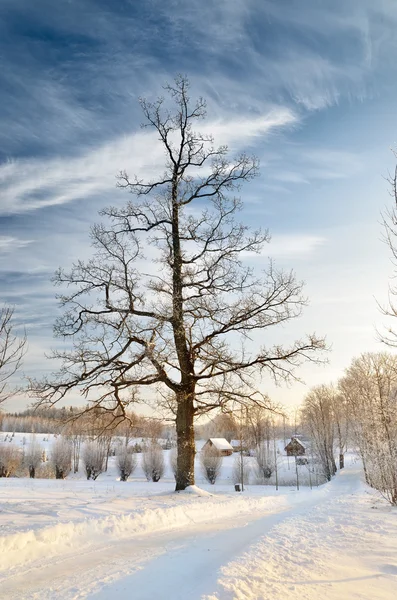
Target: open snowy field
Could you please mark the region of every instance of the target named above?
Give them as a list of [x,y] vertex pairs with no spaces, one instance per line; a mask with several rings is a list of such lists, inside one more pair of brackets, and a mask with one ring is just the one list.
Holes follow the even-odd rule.
[[202,485],[204,492],[198,489],[174,494],[171,476],[158,483],[146,482],[140,476],[126,483],[120,482],[111,471],[94,482],[81,479],[52,480],[0,479],[0,596],[9,599],[45,599],[150,600],[158,599],[209,600],[255,599],[280,600],[290,596],[301,600],[395,599],[397,587],[397,511],[391,508],[363,484],[357,464],[349,459],[345,470],[330,483],[313,489],[284,487],[277,492],[271,486],[249,486],[244,494],[234,493],[231,483],[224,480],[217,486]]

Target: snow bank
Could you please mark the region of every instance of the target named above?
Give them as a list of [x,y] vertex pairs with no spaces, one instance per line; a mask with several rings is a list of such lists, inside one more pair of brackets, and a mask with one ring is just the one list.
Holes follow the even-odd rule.
[[[120,514],[111,514],[105,517],[96,517],[77,522],[61,522],[49,527],[20,532],[0,537],[0,569],[4,570],[12,568],[27,562],[36,561],[46,557],[75,553],[77,548],[81,551],[103,543],[179,528],[184,528],[219,519],[231,519],[249,513],[267,513],[283,511],[289,507],[292,499],[303,501],[303,497],[294,496],[252,497],[242,496],[216,497],[194,486],[184,494],[198,496],[197,500],[178,503],[179,494],[174,494],[175,502],[174,506],[152,508],[149,506]],[[150,499],[142,499],[146,504],[150,504]]]
[[190,485],[192,486],[189,486],[184,490],[178,493],[194,495],[202,497],[209,497],[214,495],[202,489],[195,485]]

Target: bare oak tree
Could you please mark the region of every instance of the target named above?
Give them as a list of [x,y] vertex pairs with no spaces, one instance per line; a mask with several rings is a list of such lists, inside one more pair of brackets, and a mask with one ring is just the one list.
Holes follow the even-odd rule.
[[13,390],[9,386],[10,379],[14,376],[21,366],[23,357],[27,348],[27,343],[26,336],[18,337],[15,333],[15,327],[13,321],[14,308],[5,306],[0,311],[0,403],[4,402],[13,394]]
[[316,360],[317,350],[324,347],[324,342],[313,335],[284,347],[280,345],[255,347],[249,336],[258,332],[264,340],[268,330],[298,317],[305,303],[301,283],[296,281],[293,273],[278,272],[271,263],[262,277],[243,262],[243,257],[258,253],[269,239],[268,232],[253,231],[235,219],[243,204],[235,195],[241,184],[254,178],[259,170],[257,160],[244,154],[230,161],[227,146],[215,147],[211,136],[196,132],[193,126],[206,116],[206,105],[201,97],[195,104],[189,97],[187,79],[178,76],[173,84],[165,87],[172,109],[163,97],[153,102],[140,100],[147,127],[155,131],[165,153],[165,174],[147,182],[122,172],[117,184],[135,196],[124,207],[108,207],[101,213],[106,222],[93,228],[92,236],[95,255],[87,262],[78,261],[69,272],[58,271],[55,282],[72,290],[60,296],[65,312],[56,325],[56,333],[73,338],[73,349],[54,354],[64,365],[56,376],[33,386],[33,391],[45,403],[53,404],[74,388],[120,416],[125,415],[133,394],[152,387],[157,395],[165,397],[175,415],[178,447],[176,489],[181,490],[194,483],[194,417],[214,409],[225,409],[229,403],[264,403],[264,398],[254,390],[262,372],[269,372],[276,379],[289,379],[303,359]]

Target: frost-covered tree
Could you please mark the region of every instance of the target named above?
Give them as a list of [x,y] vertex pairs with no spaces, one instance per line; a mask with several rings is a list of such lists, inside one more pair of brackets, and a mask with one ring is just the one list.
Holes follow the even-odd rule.
[[256,453],[255,458],[257,467],[256,467],[258,479],[261,481],[265,481],[270,479],[276,467],[275,462],[274,449],[266,442],[264,442],[256,448]]
[[51,462],[55,470],[56,479],[65,479],[70,472],[72,467],[72,445],[67,439],[62,437],[58,437],[52,444],[51,453]]
[[23,462],[24,466],[28,468],[30,478],[35,478],[36,471],[42,462],[43,449],[38,443],[35,435],[33,433],[29,443],[24,451]]
[[134,471],[137,465],[137,457],[136,453],[129,452],[127,447],[123,447],[119,452],[117,456],[117,466],[120,477],[120,481],[127,481],[128,479]]
[[203,475],[207,481],[211,484],[215,484],[216,481],[220,474],[223,461],[223,457],[222,456],[217,449],[212,446],[207,445],[200,451],[200,461]]
[[352,430],[362,458],[366,479],[368,483],[386,497],[391,504],[397,505],[397,356],[387,353],[367,353],[353,360],[339,384],[340,389],[349,407],[351,418]]
[[99,475],[105,470],[106,446],[105,446],[97,441],[92,442],[88,442],[85,444],[82,457],[86,472],[87,480],[90,479],[96,480]]
[[66,438],[71,441],[72,447],[72,452],[73,472],[77,473],[79,469],[80,457],[81,450],[82,444],[85,438],[85,431],[87,428],[87,424],[81,419],[73,419],[64,427],[63,431]]
[[336,467],[334,455],[335,439],[335,422],[333,409],[337,394],[335,388],[331,386],[322,385],[313,388],[305,398],[302,411],[302,419],[310,437],[312,450],[322,467],[324,476],[329,482],[336,471]]
[[342,395],[337,389],[333,399],[333,413],[335,428],[335,438],[339,453],[339,468],[344,469],[345,452],[346,454],[349,439],[350,427],[350,421],[349,406],[343,394]]
[[144,448],[142,455],[142,468],[144,472],[147,479],[152,481],[157,482],[163,477],[165,469],[164,454],[162,449],[160,445],[155,442],[153,442]]

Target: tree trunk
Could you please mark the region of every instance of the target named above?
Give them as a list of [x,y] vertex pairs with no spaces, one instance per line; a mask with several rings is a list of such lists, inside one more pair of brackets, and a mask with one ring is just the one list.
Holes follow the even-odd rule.
[[177,442],[177,461],[176,484],[176,491],[183,490],[187,487],[195,484],[194,473],[195,443],[194,436],[194,408],[193,403],[194,393],[184,394],[184,398],[178,398],[178,403],[176,420]]

